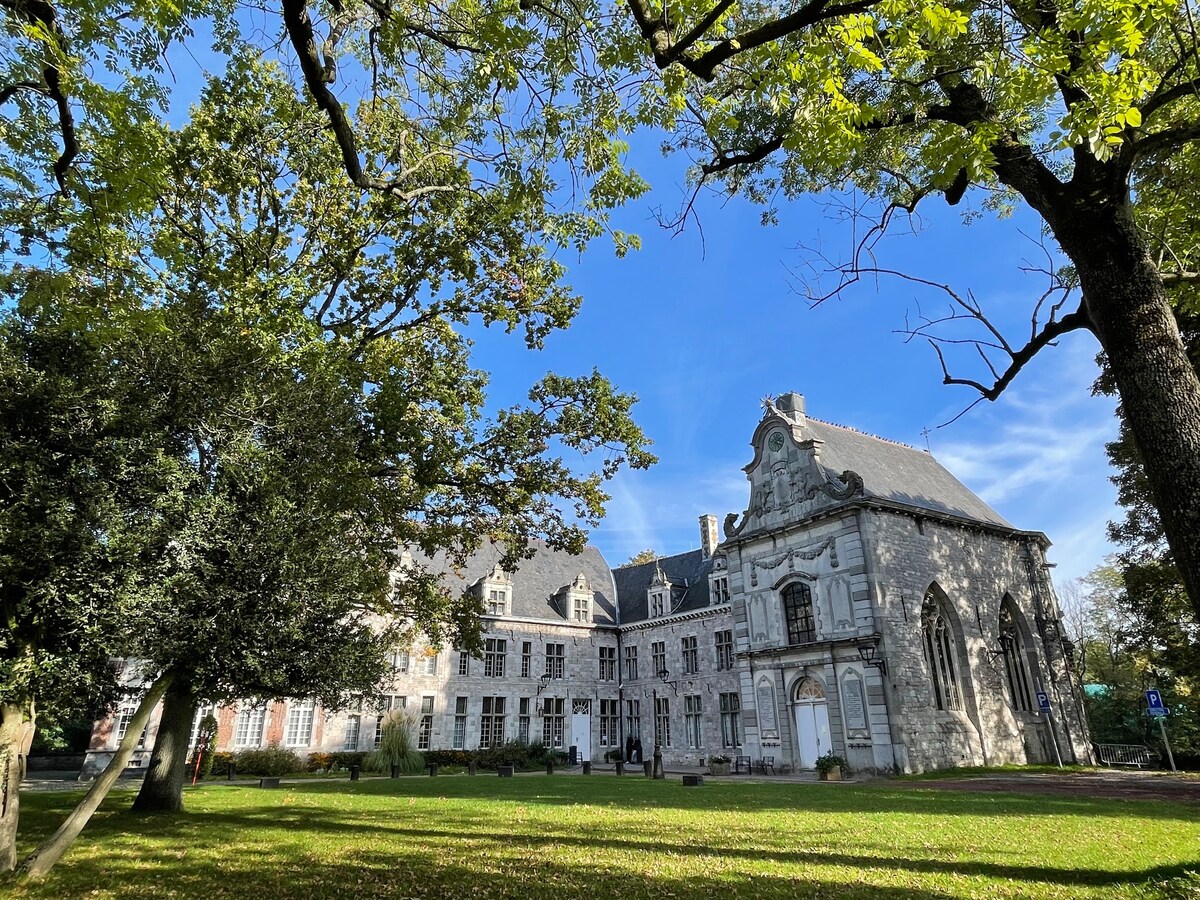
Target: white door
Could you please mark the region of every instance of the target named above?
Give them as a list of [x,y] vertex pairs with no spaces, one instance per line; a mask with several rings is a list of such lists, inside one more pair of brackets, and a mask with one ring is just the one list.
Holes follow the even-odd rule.
[[832,750],[828,712],[828,706],[824,698],[824,692],[820,685],[812,679],[808,679],[797,688],[794,697],[794,710],[797,740],[800,759],[799,764],[801,768],[814,769],[818,757]]
[[571,739],[570,743],[576,746],[580,762],[591,762],[591,728],[590,701],[574,701],[571,722]]

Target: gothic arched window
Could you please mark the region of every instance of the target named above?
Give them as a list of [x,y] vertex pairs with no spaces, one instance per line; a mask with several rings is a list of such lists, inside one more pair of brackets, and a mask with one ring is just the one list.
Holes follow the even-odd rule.
[[787,625],[789,644],[801,644],[814,642],[817,638],[812,603],[811,591],[806,584],[794,582],[785,587],[782,592],[784,614]]
[[937,708],[943,710],[961,710],[963,706],[956,662],[956,650],[957,640],[950,621],[932,587],[926,594],[922,608],[923,650],[930,670]]
[[1028,666],[1028,655],[1021,629],[1018,625],[1013,609],[1011,598],[1006,595],[1001,605],[999,620],[999,639],[1005,663],[1006,676],[1014,708],[1020,711],[1032,711],[1033,707]]

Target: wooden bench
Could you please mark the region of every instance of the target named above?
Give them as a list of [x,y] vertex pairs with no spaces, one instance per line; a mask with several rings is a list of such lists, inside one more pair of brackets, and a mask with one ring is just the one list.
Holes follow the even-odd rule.
[[1100,763],[1107,766],[1132,766],[1140,768],[1158,765],[1158,756],[1154,751],[1143,745],[1113,744],[1094,744]]
[[774,756],[765,756],[756,762],[755,767],[759,769],[763,775],[770,774],[775,776],[774,761]]

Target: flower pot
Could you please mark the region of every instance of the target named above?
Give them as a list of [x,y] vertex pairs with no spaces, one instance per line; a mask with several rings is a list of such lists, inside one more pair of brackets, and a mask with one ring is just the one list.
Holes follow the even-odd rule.
[[842,781],[842,771],[840,767],[836,766],[826,771],[818,773],[819,780],[826,781]]
[[727,762],[721,763],[710,761],[708,768],[708,773],[713,776],[727,776],[731,774],[731,763]]

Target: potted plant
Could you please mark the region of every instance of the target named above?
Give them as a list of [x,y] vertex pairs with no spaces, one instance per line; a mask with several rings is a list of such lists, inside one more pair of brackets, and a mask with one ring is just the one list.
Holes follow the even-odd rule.
[[843,772],[848,771],[848,767],[844,759],[830,751],[824,755],[817,758],[815,767],[818,773],[819,780],[828,781],[842,781]]
[[720,755],[716,755],[709,758],[708,763],[708,770],[709,774],[714,776],[725,775],[730,775],[730,766],[732,759],[728,756]]

